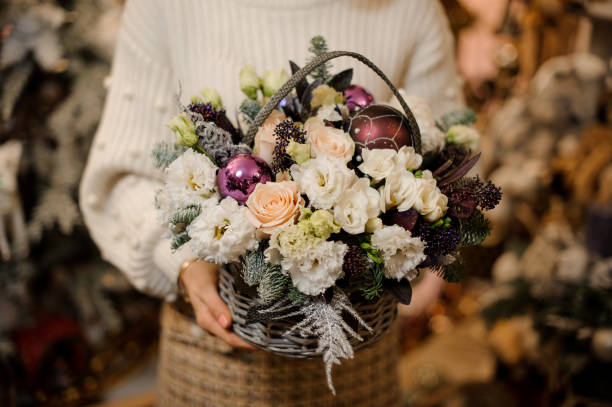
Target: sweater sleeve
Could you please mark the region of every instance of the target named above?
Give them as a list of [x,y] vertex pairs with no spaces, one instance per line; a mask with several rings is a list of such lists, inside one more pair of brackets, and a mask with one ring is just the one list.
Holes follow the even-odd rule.
[[418,2],[422,8],[419,12],[419,20],[409,29],[414,36],[410,41],[415,41],[415,46],[408,61],[408,68],[402,82],[402,87],[410,94],[414,94],[422,97],[430,104],[435,117],[460,108],[464,105],[464,101],[461,86],[461,81],[456,68],[454,48],[454,41],[446,15],[439,0]]
[[171,113],[173,101],[177,88],[163,43],[163,17],[159,14],[161,5],[153,5],[151,0],[129,0],[125,9],[110,78],[110,87],[101,121],[91,149],[80,187],[80,200],[85,222],[104,259],[118,267],[139,290],[172,300],[176,291],[176,280],[181,263],[195,256],[186,247],[171,253],[169,239],[164,237],[165,228],[159,224],[154,203],[155,191],[161,186],[162,172],[154,168],[151,153],[153,144],[169,134],[163,125]]

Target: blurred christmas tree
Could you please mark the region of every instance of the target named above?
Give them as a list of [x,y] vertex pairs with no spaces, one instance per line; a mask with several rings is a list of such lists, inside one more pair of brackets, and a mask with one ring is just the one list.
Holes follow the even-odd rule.
[[0,9],[1,32],[0,69],[0,273],[0,405],[30,405],[40,403],[63,405],[77,404],[98,397],[107,380],[118,375],[151,347],[157,324],[156,301],[134,292],[120,273],[101,260],[83,225],[76,198],[79,181],[105,98],[104,81],[109,72],[114,41],[120,20],[121,2],[115,0],[61,1],[13,0]]

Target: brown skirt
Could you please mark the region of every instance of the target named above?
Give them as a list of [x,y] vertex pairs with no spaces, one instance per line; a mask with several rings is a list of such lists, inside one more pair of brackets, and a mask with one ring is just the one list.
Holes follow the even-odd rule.
[[397,328],[393,328],[378,342],[370,347],[357,352],[354,359],[342,361],[342,365],[334,367],[333,377],[337,395],[333,396],[329,391],[322,361],[290,358],[263,351],[232,350],[228,345],[199,328],[193,320],[175,310],[172,306],[165,304],[162,311],[161,324],[161,351],[158,378],[158,406],[200,406],[257,407],[261,406],[314,407],[344,406],[393,407],[398,406],[398,392],[397,365],[399,353]]

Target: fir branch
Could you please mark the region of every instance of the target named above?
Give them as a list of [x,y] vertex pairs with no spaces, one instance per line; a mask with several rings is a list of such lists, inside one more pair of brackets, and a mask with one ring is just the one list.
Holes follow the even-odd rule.
[[272,269],[265,273],[264,273],[257,288],[258,295],[264,303],[268,304],[278,300],[283,297],[287,290],[291,278],[281,273],[279,269]]
[[382,295],[383,289],[384,265],[370,260],[369,258],[366,270],[363,274],[359,286],[359,288],[364,298],[368,301],[373,301],[377,299]]
[[354,357],[354,352],[349,337],[362,341],[363,339],[356,331],[347,324],[342,315],[345,312],[352,316],[358,323],[370,332],[373,331],[352,307],[349,298],[343,291],[336,287],[329,305],[323,297],[315,297],[298,310],[282,317],[282,319],[300,315],[305,316],[302,320],[291,328],[285,335],[296,333],[303,337],[314,336],[318,339],[317,352],[322,353],[329,387],[333,394],[335,394],[331,373],[334,364],[340,364],[340,359],[345,358],[349,359]]
[[252,286],[259,284],[265,274],[276,272],[280,271],[280,266],[265,262],[264,252],[267,247],[267,241],[263,241],[257,250],[247,252],[247,254],[243,257],[241,271],[243,280],[247,285]]
[[201,207],[198,205],[193,205],[185,208],[180,209],[171,216],[169,220],[169,223],[175,226],[179,224],[189,225],[196,217],[200,215],[201,211]]
[[307,301],[310,297],[298,290],[294,285],[290,283],[288,288],[288,292],[287,297],[291,302],[292,304],[297,305],[295,306],[301,305]]
[[486,219],[481,211],[475,210],[469,218],[459,220],[460,224],[461,242],[463,246],[476,246],[486,239],[491,230],[490,222]]
[[473,110],[469,108],[458,110],[447,113],[441,117],[436,121],[436,125],[442,132],[446,133],[451,126],[460,124],[465,125],[473,124],[476,120],[476,115]]
[[261,105],[256,101],[250,99],[246,99],[242,101],[239,107],[239,111],[245,115],[249,118],[251,122],[253,121],[261,109]]
[[[318,35],[311,39],[311,45],[308,50],[314,55],[311,60],[323,54],[328,52],[328,46],[326,41],[323,36]],[[331,62],[326,62],[315,69],[311,75],[314,80],[319,79],[326,83],[330,78],[330,73],[332,66]]]
[[174,236],[171,242],[171,248],[174,252],[176,250],[186,243],[191,240],[191,238],[186,231],[184,231]]
[[153,147],[152,154],[154,161],[154,165],[156,168],[163,169],[167,168],[174,160],[180,156],[183,152],[187,150],[187,147],[181,146],[177,144],[165,142],[157,142]]

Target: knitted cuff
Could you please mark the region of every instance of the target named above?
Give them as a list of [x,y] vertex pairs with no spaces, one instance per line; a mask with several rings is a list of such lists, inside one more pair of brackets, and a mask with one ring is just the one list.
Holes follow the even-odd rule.
[[170,247],[170,238],[165,238],[158,243],[154,249],[153,254],[153,259],[154,263],[167,277],[174,285],[176,292],[176,286],[179,273],[182,264],[197,257],[190,248],[188,244],[185,244],[175,251],[172,251]]

